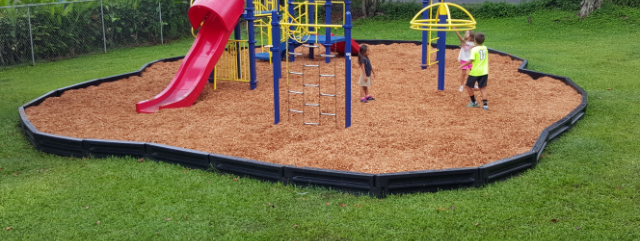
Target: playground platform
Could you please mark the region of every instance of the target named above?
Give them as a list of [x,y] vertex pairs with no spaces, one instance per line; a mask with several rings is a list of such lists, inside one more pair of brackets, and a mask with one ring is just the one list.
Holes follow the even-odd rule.
[[[300,42],[307,43],[312,43],[325,44],[326,42],[326,36],[324,35],[308,35],[302,37],[302,41]],[[256,55],[256,59],[267,61],[271,60],[270,59],[270,53],[268,52],[264,52],[262,53],[257,53]],[[331,36],[330,39],[330,43],[332,44],[345,41],[345,37],[341,36]],[[291,45],[294,49],[303,44],[301,43],[296,41],[292,41],[295,43],[291,44]],[[280,45],[280,49],[284,50],[286,48],[286,43],[281,41]],[[283,57],[284,55],[284,51],[283,52]]]

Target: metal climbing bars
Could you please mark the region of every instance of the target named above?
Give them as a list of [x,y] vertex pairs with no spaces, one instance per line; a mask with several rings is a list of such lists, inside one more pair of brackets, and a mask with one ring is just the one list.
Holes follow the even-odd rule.
[[[295,2],[291,3],[293,12],[289,12],[289,3],[285,0],[285,6],[281,8],[285,10],[280,24],[282,27],[283,33],[283,37],[287,37],[300,43],[305,43],[308,41],[304,38],[312,35],[316,35],[320,34],[320,28],[332,28],[336,29],[344,27],[340,24],[333,24],[319,23],[319,13],[320,15],[319,7],[327,4],[327,1],[319,1],[309,2],[311,1]],[[343,12],[342,16],[345,20],[346,12],[345,1],[330,1],[331,4],[338,4],[343,6]],[[318,43],[318,39],[315,37],[315,43]],[[315,11],[310,11],[312,9]]]
[[250,82],[249,72],[250,68],[248,48],[248,40],[228,40],[224,52],[218,61],[214,70],[213,79],[214,77],[214,89],[217,89],[217,80],[244,82]]
[[[289,56],[298,56],[303,57],[304,48],[319,48],[319,45],[302,44],[303,49],[302,53],[295,52],[287,47],[287,59],[286,63],[287,79],[287,93],[288,117],[292,114],[298,114],[302,115],[302,122],[306,125],[322,125],[322,116],[333,116],[336,127],[338,123],[337,118],[337,80],[336,75],[337,71],[335,61],[333,61],[333,74],[324,73],[320,59],[315,60],[308,58],[302,58],[302,67],[300,72],[292,71],[288,60]],[[292,96],[299,96],[302,100],[302,104],[300,109],[291,108]],[[297,90],[292,90],[290,75],[299,76],[300,83]],[[329,109],[325,108],[327,106],[322,104],[326,98],[333,98],[333,108]],[[326,80],[333,79],[333,90],[329,93],[326,87]],[[335,58],[336,55],[319,54],[324,58]],[[308,73],[310,69],[317,69],[317,75]],[[317,82],[313,81],[317,76]],[[308,120],[313,116],[313,120]]]

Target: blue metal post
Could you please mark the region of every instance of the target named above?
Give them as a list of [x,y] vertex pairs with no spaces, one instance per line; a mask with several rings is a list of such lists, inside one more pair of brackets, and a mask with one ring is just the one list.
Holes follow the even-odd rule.
[[[237,78],[239,79],[242,77],[241,72],[241,58],[240,54],[241,50],[240,47],[240,42],[236,42],[235,44],[236,50],[236,60]],[[240,22],[239,20],[234,29],[234,39],[237,40],[241,40],[241,29]]]
[[[311,24],[315,24],[315,18],[317,5],[311,5],[308,16],[309,18],[309,23]],[[310,59],[314,59],[314,48],[309,48],[309,57]],[[315,30],[315,28],[314,27],[310,27],[309,30],[310,32],[314,32]],[[309,4],[310,2],[311,4],[315,3],[315,0],[309,0]],[[314,43],[310,43],[308,44],[315,45],[315,43]]]
[[[291,16],[291,17],[295,17],[293,2],[295,2],[292,0],[288,0],[288,6],[287,10]],[[287,40],[289,44],[289,49],[288,49],[284,51],[293,52],[294,50],[292,47],[294,43],[295,45],[295,40],[289,38]],[[295,60],[295,55],[289,55],[289,62],[294,62]],[[288,28],[292,31],[296,30],[294,26],[291,26]],[[288,21],[286,22],[291,23],[293,20],[287,16],[287,17]]]
[[[346,0],[345,3],[345,13],[348,12],[350,12],[350,6],[351,2],[350,0]],[[344,21],[346,22],[346,18]]]
[[[281,76],[281,57],[279,47],[280,44],[274,44],[271,50],[273,53],[273,62],[274,80],[273,84],[274,92],[274,124],[278,124],[280,121],[280,109],[279,86],[279,80]],[[278,11],[274,10],[272,12],[272,19],[273,43],[279,43],[280,39],[280,27],[279,20]]]
[[[446,39],[446,31],[438,31],[438,38],[439,38],[437,42],[438,52],[438,90],[443,91],[445,83],[445,73]],[[439,24],[446,24],[447,20],[447,15],[440,12],[439,17]],[[439,29],[445,29],[445,27],[439,27]],[[441,6],[438,11],[443,10]]]
[[[347,66],[345,69],[345,129],[351,126],[351,67],[350,69],[351,63],[351,44],[347,44],[351,42],[351,31],[352,27],[351,20],[351,14],[348,10],[345,15],[345,24],[343,27],[345,31],[345,66]],[[347,7],[349,3],[347,1],[346,5]]]
[[[426,31],[422,31],[422,62],[421,66],[422,70],[427,69],[428,65],[427,63],[428,49],[428,32]],[[423,19],[428,19],[430,18],[429,14],[431,14],[427,11],[423,12]],[[428,0],[424,0],[422,1],[423,5],[423,8],[429,6],[430,1]]]
[[[331,28],[327,27],[326,29],[325,27],[326,33],[326,40],[324,45],[326,50],[326,54],[329,55],[331,54],[331,44],[332,46],[331,39]],[[331,0],[326,0],[325,6],[326,12],[326,24],[331,24],[331,18],[332,14],[331,11],[332,5]],[[327,57],[326,58],[326,63],[330,63],[331,62],[331,58]]]
[[255,9],[252,0],[248,0],[247,3],[247,15],[245,18],[248,22],[248,42],[249,46],[250,70],[250,87],[252,91],[257,87],[256,76],[257,75],[256,71],[255,44],[256,44],[254,23],[255,19],[254,12]]

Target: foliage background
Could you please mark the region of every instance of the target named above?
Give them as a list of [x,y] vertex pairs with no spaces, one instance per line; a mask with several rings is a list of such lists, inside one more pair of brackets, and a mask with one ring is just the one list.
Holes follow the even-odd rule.
[[[153,1],[131,0],[110,0],[104,2],[104,40],[100,5],[100,1],[37,6],[29,7],[29,14],[26,6],[0,9],[0,66],[7,66],[31,61],[29,26],[29,17],[30,13],[35,60],[54,60],[62,58],[74,57],[80,54],[103,51],[106,43],[106,49],[153,44],[174,40],[189,34],[190,28],[186,15],[189,5],[188,1],[159,0]],[[0,0],[0,6],[7,6],[14,5],[16,0]],[[47,0],[43,1],[23,1],[19,4],[32,4],[52,2],[58,1]],[[160,33],[160,9],[158,3],[162,5],[162,37]]]

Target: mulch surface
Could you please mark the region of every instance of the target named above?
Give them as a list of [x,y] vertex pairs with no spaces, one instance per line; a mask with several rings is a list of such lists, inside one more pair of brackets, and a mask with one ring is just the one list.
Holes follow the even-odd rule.
[[[302,87],[302,80],[298,75],[288,79],[283,61],[283,77],[280,87],[282,122],[274,126],[273,95],[273,70],[267,62],[257,62],[258,88],[251,92],[247,83],[219,81],[216,91],[211,84],[207,86],[196,103],[190,108],[165,109],[153,114],[137,114],[134,103],[149,99],[161,92],[170,83],[181,62],[156,63],[145,70],[141,77],[134,77],[87,88],[67,91],[61,97],[49,98],[38,106],[28,108],[26,112],[33,125],[43,132],[73,137],[150,142],[280,164],[372,173],[379,173],[478,166],[511,156],[529,151],[543,129],[565,116],[581,103],[581,95],[560,81],[546,77],[535,80],[528,76],[517,72],[520,61],[494,54],[490,54],[489,99],[490,112],[464,106],[470,101],[467,93],[458,91],[461,76],[457,60],[458,50],[447,50],[446,72],[446,91],[437,91],[437,65],[424,70],[420,69],[420,47],[412,44],[371,45],[371,61],[377,72],[371,91],[377,100],[364,104],[359,102],[357,57],[352,58],[352,127],[344,130],[344,57],[337,58],[330,64],[325,64],[318,55],[315,60],[299,59],[290,65],[291,71],[302,72],[302,64],[321,64],[320,68],[305,67],[305,84],[317,84],[320,80],[321,92],[329,94],[337,93],[337,97],[318,97],[318,88]],[[323,113],[338,113],[337,118],[330,116],[319,116],[319,107],[304,106],[305,115],[287,112],[289,108],[299,110],[303,108],[301,95],[287,95],[287,80],[292,91],[305,91],[304,99],[308,103],[320,103]],[[338,78],[319,78],[317,73],[330,74],[335,72]],[[303,122],[319,122],[321,126],[304,125]],[[479,90],[476,95],[481,99]]]

